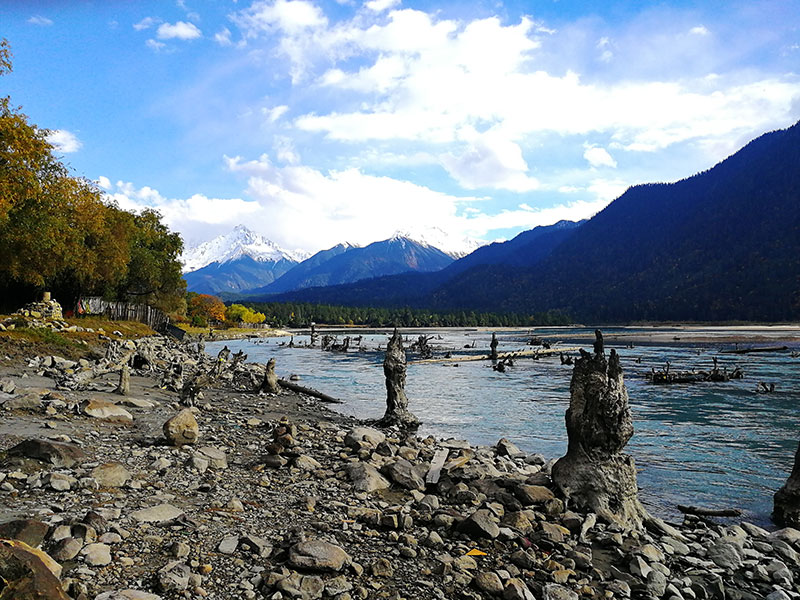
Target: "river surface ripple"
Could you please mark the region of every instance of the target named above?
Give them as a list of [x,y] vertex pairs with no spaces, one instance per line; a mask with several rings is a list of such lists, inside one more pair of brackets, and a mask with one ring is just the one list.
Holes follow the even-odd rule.
[[[606,349],[615,348],[621,357],[636,432],[625,450],[636,459],[641,500],[655,514],[672,519],[677,518],[676,504],[689,504],[712,508],[739,508],[745,512],[745,519],[769,527],[773,494],[788,478],[800,434],[800,358],[792,358],[789,352],[737,355],[719,353],[733,344],[721,341],[728,330],[720,328],[694,342],[683,330],[629,329],[606,330]],[[418,434],[466,439],[473,444],[493,445],[500,437],[507,437],[522,449],[556,458],[566,453],[565,411],[569,402],[570,367],[561,365],[558,357],[536,360],[521,358],[503,374],[492,370],[489,361],[449,363],[415,363],[410,352],[406,390],[412,411],[424,422]],[[242,349],[250,361],[262,363],[275,356],[278,376],[300,375],[300,383],[345,400],[344,405],[332,405],[336,410],[362,418],[381,418],[385,409],[385,392],[382,363],[387,331],[363,334],[365,352],[351,351],[345,355],[288,345],[289,338],[252,339],[207,343],[206,351],[215,355],[225,343],[234,352]],[[720,368],[741,367],[746,377],[732,382],[663,386],[649,384],[644,376],[652,368],[661,369],[668,360],[674,370],[711,369],[713,355],[719,358]],[[524,349],[531,334],[564,345],[591,348],[592,329],[538,328],[498,332],[500,353]],[[447,349],[474,355],[488,353],[490,330],[424,330],[439,355]],[[788,345],[794,351],[800,349],[796,336],[787,342],[778,338],[754,344],[760,346]],[[776,384],[775,393],[758,395],[755,390],[759,381]],[[308,334],[294,337],[295,345],[308,343]],[[422,330],[403,330],[409,341]],[[746,338],[749,332],[738,329],[736,334]],[[628,339],[638,340],[630,349]]]

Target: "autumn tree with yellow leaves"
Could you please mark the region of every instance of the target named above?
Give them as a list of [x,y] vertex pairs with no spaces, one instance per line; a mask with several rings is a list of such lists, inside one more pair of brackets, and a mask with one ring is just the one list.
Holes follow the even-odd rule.
[[[54,154],[55,149],[47,140],[48,130],[37,127],[7,97],[0,97],[0,296],[8,308],[34,297],[48,288],[67,306],[81,295],[98,294],[110,298],[151,304],[169,312],[180,313],[185,310],[185,283],[182,278],[178,258],[182,250],[182,239],[162,224],[158,212],[146,209],[137,215],[120,209],[105,197],[95,184],[83,178],[71,176],[67,168]],[[11,50],[4,38],[0,43],[0,77],[12,71]]]

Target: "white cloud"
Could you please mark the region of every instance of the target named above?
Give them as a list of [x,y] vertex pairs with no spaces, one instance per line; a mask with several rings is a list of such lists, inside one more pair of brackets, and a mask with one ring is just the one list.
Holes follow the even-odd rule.
[[27,21],[28,23],[39,26],[50,26],[54,23],[51,19],[38,15],[30,17]]
[[461,135],[469,141],[468,148],[458,156],[449,153],[442,156],[442,163],[448,173],[466,189],[487,188],[505,189],[517,192],[526,192],[539,188],[539,182],[534,178],[527,175],[528,167],[519,145],[493,132],[479,134],[469,127]]
[[214,34],[214,41],[222,46],[228,46],[232,45],[231,36],[231,31],[226,27]]
[[364,4],[365,7],[375,12],[382,12],[390,8],[392,8],[400,4],[402,0],[370,0]]
[[162,42],[158,42],[157,40],[153,39],[146,40],[145,45],[155,51],[159,51],[163,49],[167,45]]
[[704,35],[702,36],[708,35],[710,34],[709,30],[704,26],[703,25],[699,25],[699,26],[692,27],[689,31],[690,34],[699,35]]
[[583,156],[589,163],[593,167],[607,167],[616,168],[618,164],[605,148],[585,144],[584,146],[585,150]]
[[264,32],[270,32],[276,29],[292,34],[296,34],[306,29],[324,26],[329,22],[320,9],[312,2],[304,0],[286,0],[264,1],[255,1],[249,8],[235,15],[234,20],[245,32],[248,37],[254,37]]
[[47,137],[47,141],[55,147],[59,151],[65,153],[70,153],[77,152],[82,146],[81,141],[72,133],[66,130],[52,130]]
[[270,108],[262,107],[262,112],[267,118],[269,122],[273,123],[280,119],[290,108],[286,105],[280,105]]
[[134,24],[133,28],[137,31],[145,30],[162,21],[155,17],[145,17],[140,21]]
[[171,230],[180,232],[185,240],[204,241],[221,233],[228,232],[234,225],[250,222],[254,215],[262,210],[258,203],[237,198],[210,198],[202,194],[196,194],[184,199],[172,199],[164,197],[156,190],[148,186],[138,188],[131,182],[118,181],[113,186],[107,177],[100,177],[99,182],[107,192],[107,197],[117,203],[122,209],[137,212],[145,208],[157,209],[162,215],[164,222]]
[[98,177],[97,182],[98,186],[104,190],[108,191],[112,191],[113,186],[109,178],[102,175]]
[[162,23],[157,30],[157,37],[162,40],[172,39],[189,40],[196,39],[202,37],[202,32],[194,24],[181,21],[179,21],[174,24],[166,23]]

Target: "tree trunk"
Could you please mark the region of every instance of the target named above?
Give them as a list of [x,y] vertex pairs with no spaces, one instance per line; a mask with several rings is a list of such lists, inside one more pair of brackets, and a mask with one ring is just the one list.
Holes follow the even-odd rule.
[[384,363],[384,371],[387,393],[387,410],[380,424],[387,426],[397,425],[403,427],[415,427],[419,425],[419,421],[408,409],[408,399],[404,390],[406,378],[406,357],[402,342],[402,338],[396,328],[387,345]]

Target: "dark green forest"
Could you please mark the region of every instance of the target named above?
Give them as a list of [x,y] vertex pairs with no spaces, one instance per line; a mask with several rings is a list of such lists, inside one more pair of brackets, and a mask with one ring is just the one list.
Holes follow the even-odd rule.
[[375,327],[471,327],[481,326],[498,327],[504,326],[517,327],[557,325],[567,325],[573,321],[566,315],[555,311],[531,314],[481,312],[469,311],[435,312],[421,309],[399,308],[352,307],[305,303],[245,303],[248,307],[266,316],[266,322],[278,327],[307,327],[312,323],[336,325],[355,325]]

